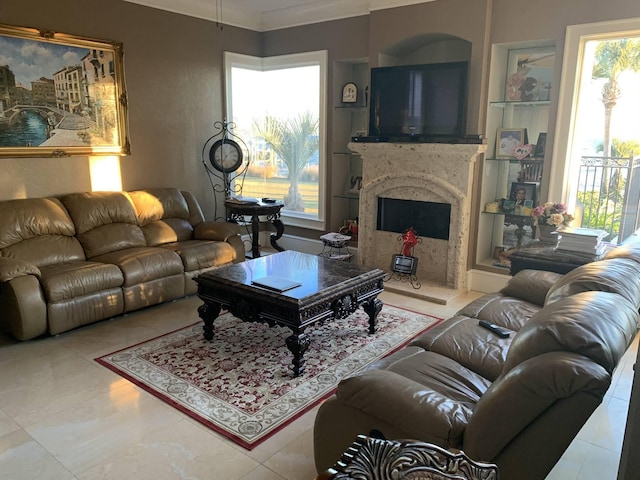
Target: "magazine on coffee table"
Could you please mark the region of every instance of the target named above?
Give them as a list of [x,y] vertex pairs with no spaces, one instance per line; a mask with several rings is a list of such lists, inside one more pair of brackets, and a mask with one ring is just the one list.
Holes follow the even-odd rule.
[[274,275],[270,275],[252,280],[252,284],[261,287],[271,290],[281,292],[289,290],[297,287],[302,285],[301,283],[287,278]]

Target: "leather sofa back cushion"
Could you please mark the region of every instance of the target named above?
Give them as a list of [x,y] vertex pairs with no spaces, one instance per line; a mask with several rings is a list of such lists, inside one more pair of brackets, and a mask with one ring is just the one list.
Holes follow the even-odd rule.
[[548,352],[563,351],[576,353],[587,357],[612,373],[637,331],[637,310],[629,303],[616,294],[598,291],[577,293],[546,306],[530,319],[513,338],[503,369],[503,375],[526,360]]
[[500,292],[502,295],[516,298],[530,302],[540,306],[544,305],[545,298],[549,290],[558,280],[562,278],[562,275],[552,272],[537,270],[522,270],[510,279],[506,286]]
[[623,258],[611,258],[583,265],[568,273],[552,286],[548,293],[544,304],[547,305],[567,296],[586,291],[602,291],[616,293],[628,300],[639,309],[640,305],[640,264],[632,260]]
[[171,188],[149,189],[142,191],[128,192],[136,209],[138,223],[142,226],[146,241],[148,246],[156,246],[168,243],[188,240],[193,237],[193,228],[189,221],[189,210],[187,202],[179,190]]
[[84,260],[85,256],[80,245],[74,236],[76,232],[72,221],[61,202],[54,198],[34,198],[28,199],[11,200],[0,202],[0,256],[18,259],[31,263],[39,267],[45,266],[55,263]]
[[89,192],[85,193],[76,193],[65,196],[62,200],[75,224],[78,238],[84,249],[87,258],[92,258],[99,255],[128,248],[146,246],[145,238],[141,228],[137,224],[135,209],[128,195],[122,192]]
[[143,226],[155,221],[170,218],[174,218],[189,219],[189,211],[187,202],[179,190],[174,188],[156,188],[129,192],[129,195],[135,207],[139,225]]
[[622,245],[610,251],[605,255],[605,259],[620,258],[628,258],[636,262],[640,263],[640,240],[637,236],[629,237],[630,242]]

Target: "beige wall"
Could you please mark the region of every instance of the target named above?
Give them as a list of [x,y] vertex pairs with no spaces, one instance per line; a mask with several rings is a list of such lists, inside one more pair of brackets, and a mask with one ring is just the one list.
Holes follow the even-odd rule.
[[[483,115],[489,44],[547,39],[555,40],[560,61],[566,25],[640,16],[640,3],[635,0],[538,0],[447,0],[378,11],[359,17],[262,33],[227,26],[221,33],[214,23],[116,0],[58,0],[54,3],[37,0],[2,0],[0,22],[123,42],[125,50],[125,70],[129,100],[130,133],[132,154],[119,159],[123,188],[128,190],[145,187],[173,185],[193,191],[201,201],[209,218],[214,214],[213,194],[201,162],[201,149],[207,138],[216,132],[212,123],[222,119],[222,52],[226,50],[255,55],[272,55],[323,49],[329,50],[329,85],[331,89],[332,65],[335,60],[369,57],[373,67],[377,64],[378,54],[412,39],[437,34],[455,35],[472,43],[470,89],[467,133],[484,133]],[[0,158],[0,199],[50,195],[91,189],[90,164],[86,157],[59,158]],[[555,103],[552,103],[549,143],[555,124]],[[559,61],[556,74],[559,80],[560,65]]]
[[[129,105],[130,134],[132,154],[119,158],[123,189],[128,190],[139,188],[171,185],[190,190],[199,198],[208,217],[214,214],[213,194],[201,160],[201,149],[207,138],[216,133],[213,123],[222,119],[222,52],[226,49],[249,54],[259,54],[260,34],[248,30],[226,27],[222,33],[210,22],[116,0],[58,0],[52,3],[41,0],[2,0],[0,22],[7,24],[53,30],[80,36],[120,41],[124,44],[126,85]],[[85,157],[56,158],[0,158],[0,199],[54,195],[75,191],[91,191],[90,160]]]

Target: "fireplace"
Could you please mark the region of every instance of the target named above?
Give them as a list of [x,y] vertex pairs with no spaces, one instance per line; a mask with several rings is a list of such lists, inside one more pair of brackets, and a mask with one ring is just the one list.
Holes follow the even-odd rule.
[[409,227],[413,227],[417,234],[422,237],[436,238],[445,240],[449,240],[450,230],[450,223],[451,205],[446,203],[417,201],[378,197],[377,216],[377,230],[400,233],[405,232]]
[[415,246],[413,255],[419,258],[417,276],[421,282],[456,290],[467,290],[466,274],[469,240],[471,198],[474,164],[478,156],[485,151],[487,145],[473,144],[379,143],[365,143],[353,142],[348,145],[351,150],[360,154],[363,160],[363,178],[360,193],[358,258],[360,263],[390,271],[393,255],[400,253],[402,246],[401,236],[397,225],[390,231],[378,229],[379,210],[379,203],[386,204],[387,199],[415,202],[418,209],[426,204],[446,205],[449,211],[448,236],[427,236],[415,225],[404,225],[404,229],[413,226],[423,241]]

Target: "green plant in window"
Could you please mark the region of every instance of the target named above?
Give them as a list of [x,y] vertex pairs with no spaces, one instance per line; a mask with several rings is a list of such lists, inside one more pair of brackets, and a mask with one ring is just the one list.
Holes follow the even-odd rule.
[[285,208],[294,211],[304,211],[304,202],[299,190],[299,183],[303,173],[311,158],[318,152],[319,144],[319,119],[310,112],[305,112],[293,117],[283,119],[268,115],[261,120],[254,121],[252,126],[254,135],[263,138],[270,146],[287,167],[289,183],[288,193],[284,199]]

